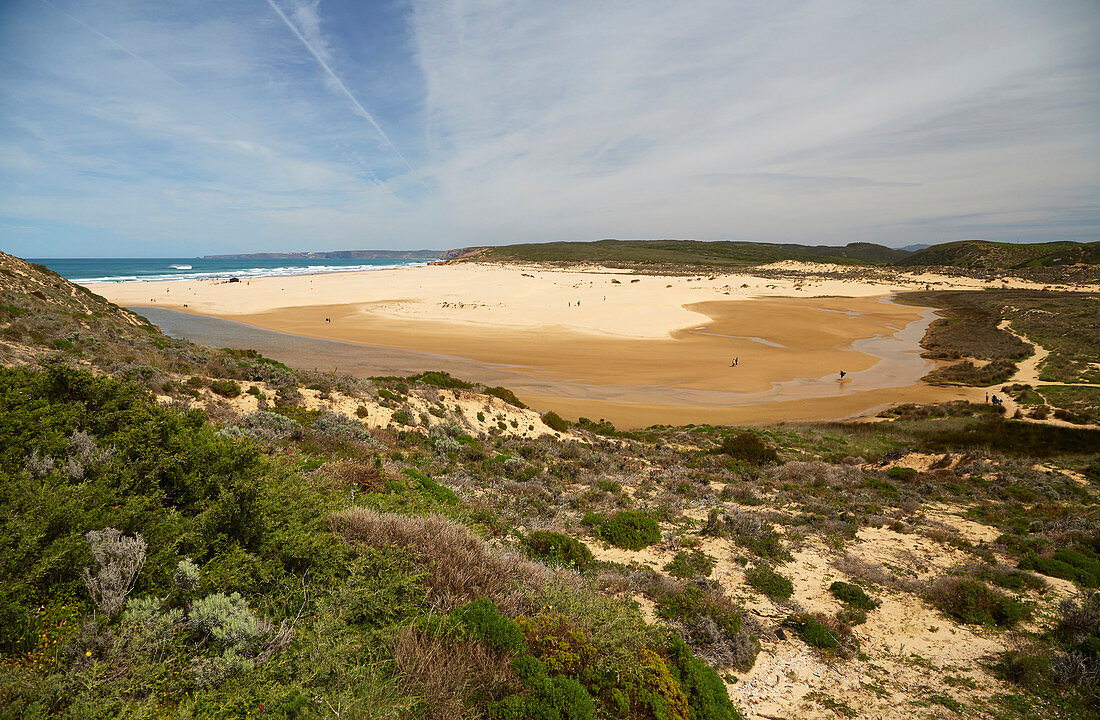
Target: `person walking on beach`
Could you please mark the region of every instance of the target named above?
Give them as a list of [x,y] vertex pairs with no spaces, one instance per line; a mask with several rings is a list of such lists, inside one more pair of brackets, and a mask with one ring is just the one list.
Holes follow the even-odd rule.
[[846,372],[842,370],[838,372],[841,379],[845,378]]

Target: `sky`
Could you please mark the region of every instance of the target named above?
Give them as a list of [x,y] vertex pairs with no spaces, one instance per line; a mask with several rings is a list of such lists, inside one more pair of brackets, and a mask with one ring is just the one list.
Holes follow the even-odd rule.
[[207,253],[347,249],[433,249],[526,242],[653,238],[842,244],[857,241],[895,246],[979,238],[1001,241],[1100,240],[1100,3],[1095,0],[933,0],[869,3],[862,0],[401,0],[5,0],[0,3],[0,249],[28,257],[188,257]]

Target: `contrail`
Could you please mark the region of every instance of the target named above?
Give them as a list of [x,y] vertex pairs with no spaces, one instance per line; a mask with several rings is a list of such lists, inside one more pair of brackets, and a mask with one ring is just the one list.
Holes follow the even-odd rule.
[[337,76],[321,56],[292,22],[288,18],[273,0],[267,0],[268,3],[312,55],[324,70],[358,111],[374,128],[385,142],[410,170],[415,171],[411,165],[389,138],[373,117],[362,105]]
[[184,84],[162,69],[144,58],[136,54],[113,39],[58,7],[48,0],[40,0],[45,4],[77,24],[88,30],[133,58],[146,65],[178,85],[184,88]]

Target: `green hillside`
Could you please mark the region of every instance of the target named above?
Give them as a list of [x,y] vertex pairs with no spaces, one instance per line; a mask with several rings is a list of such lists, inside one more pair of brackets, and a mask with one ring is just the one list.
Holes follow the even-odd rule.
[[1069,241],[1031,244],[1003,243],[975,240],[967,240],[932,246],[895,261],[899,266],[947,266],[980,269],[1012,269],[1100,263],[1100,242],[1078,243]]
[[623,266],[669,267],[745,267],[790,260],[807,262],[906,267],[940,266],[984,270],[1004,270],[1100,263],[1100,243],[1057,242],[1034,244],[999,243],[977,240],[967,240],[933,246],[914,252],[868,243],[851,243],[843,247],[722,241],[658,240],[628,241],[606,239],[593,242],[553,242],[467,248],[450,252],[447,256],[451,261],[557,263],[569,264],[587,263]]
[[852,243],[843,247],[720,241],[661,240],[627,241],[608,239],[594,242],[557,242],[477,248],[469,259],[478,261],[588,263],[612,263],[634,265],[752,266],[786,260],[853,264],[886,264],[908,256],[907,252],[868,243]]

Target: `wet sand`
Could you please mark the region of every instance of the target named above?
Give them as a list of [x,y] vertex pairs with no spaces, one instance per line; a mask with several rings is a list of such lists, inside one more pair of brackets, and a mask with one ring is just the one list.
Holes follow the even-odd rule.
[[[524,328],[418,319],[396,319],[374,311],[374,303],[285,307],[252,314],[236,314],[215,333],[225,341],[213,342],[185,329],[177,334],[206,344],[248,346],[294,366],[344,372],[365,376],[444,369],[459,377],[512,388],[521,399],[540,410],[552,409],[568,417],[605,418],[624,428],[666,423],[752,423],[838,419],[867,414],[897,402],[959,399],[958,390],[931,387],[917,381],[933,364],[919,357],[919,340],[934,314],[929,310],[893,304],[888,297],[820,298],[764,298],[694,303],[686,307],[704,321],[661,338],[624,337],[563,327]],[[849,374],[840,381],[841,368]]]

